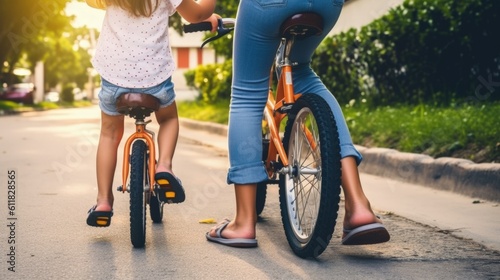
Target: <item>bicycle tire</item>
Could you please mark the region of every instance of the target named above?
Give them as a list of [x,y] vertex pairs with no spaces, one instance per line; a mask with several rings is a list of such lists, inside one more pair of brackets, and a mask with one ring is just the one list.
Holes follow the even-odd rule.
[[[260,215],[264,209],[267,196],[267,182],[259,182],[261,183],[257,183],[256,198],[256,208],[257,216],[261,216]],[[267,155],[269,147],[269,138],[263,132],[262,139],[262,144],[263,148],[262,153],[262,159],[264,163],[267,159]]]
[[[279,189],[280,207],[283,225],[287,241],[296,255],[303,258],[317,257],[325,250],[329,243],[333,234],[339,209],[341,176],[340,153],[339,137],[334,117],[329,106],[320,96],[313,94],[303,94],[296,102],[289,113],[283,141],[289,164],[293,167],[287,175],[280,174]],[[309,138],[313,136],[315,145],[310,144]],[[303,129],[304,125],[308,130]]]
[[147,164],[146,145],[144,141],[138,140],[133,143],[130,164],[130,232],[132,245],[136,248],[141,248],[145,246],[146,224],[146,197],[144,191],[145,183],[147,179]]
[[150,196],[149,205],[151,220],[155,223],[162,223],[163,215],[163,207],[164,203],[159,200],[157,196],[153,195]]
[[267,195],[267,184],[264,182],[260,182],[262,183],[257,183],[256,202],[256,208],[257,216],[260,216],[264,209]]

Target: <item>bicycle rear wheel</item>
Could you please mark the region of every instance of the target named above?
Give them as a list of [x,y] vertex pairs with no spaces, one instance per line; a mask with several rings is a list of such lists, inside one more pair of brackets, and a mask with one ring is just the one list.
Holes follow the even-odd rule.
[[160,201],[156,195],[152,194],[151,193],[149,201],[150,215],[153,222],[154,223],[162,223],[163,215],[163,210],[164,202]]
[[[256,208],[257,216],[260,216],[265,206],[266,199],[267,195],[267,182],[259,182],[261,183],[257,183],[256,198]],[[262,159],[264,163],[267,159],[267,155],[269,146],[269,139],[267,135],[263,132],[262,141],[263,150],[262,153]]]
[[147,162],[146,145],[144,141],[138,140],[133,143],[130,164],[130,210],[130,226],[131,242],[135,248],[139,248],[144,247],[145,243],[146,227],[146,206],[147,198],[144,191],[147,179]]
[[340,197],[341,172],[340,159],[340,147],[338,133],[334,117],[327,103],[320,97],[314,94],[304,94],[296,102],[289,113],[283,141],[289,164],[287,174],[281,174],[279,185],[281,215],[285,233],[290,246],[296,255],[303,258],[319,256],[326,248],[333,234],[339,207]]

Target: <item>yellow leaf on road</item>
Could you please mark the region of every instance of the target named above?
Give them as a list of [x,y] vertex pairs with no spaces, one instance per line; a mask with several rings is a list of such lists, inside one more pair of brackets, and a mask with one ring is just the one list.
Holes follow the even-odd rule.
[[199,220],[199,223],[206,224],[215,224],[216,222],[217,221],[213,218],[209,218],[205,219]]

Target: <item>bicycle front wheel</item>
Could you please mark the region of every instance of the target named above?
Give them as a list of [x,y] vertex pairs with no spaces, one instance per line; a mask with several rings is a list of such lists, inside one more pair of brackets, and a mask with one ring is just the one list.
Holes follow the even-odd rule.
[[288,160],[287,173],[280,175],[279,189],[280,195],[280,206],[283,225],[288,242],[295,254],[302,258],[317,257],[325,250],[333,234],[339,207],[341,176],[339,137],[334,117],[328,104],[320,97],[314,94],[304,94],[296,102],[289,113],[283,141]]
[[133,143],[130,164],[130,210],[130,226],[131,242],[135,248],[139,248],[144,247],[145,243],[146,227],[146,197],[144,193],[147,177],[147,162],[146,145],[144,141],[137,140]]

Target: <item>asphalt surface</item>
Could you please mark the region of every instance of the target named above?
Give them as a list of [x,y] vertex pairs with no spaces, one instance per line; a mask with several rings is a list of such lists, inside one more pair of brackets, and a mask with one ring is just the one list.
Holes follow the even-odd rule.
[[[364,190],[375,209],[391,214],[392,213],[432,227],[435,227],[463,238],[470,239],[496,251],[500,251],[500,206],[500,164],[487,163],[483,164],[477,164],[464,159],[446,158],[435,159],[421,154],[402,153],[392,149],[376,148],[369,148],[357,146],[364,158],[360,166],[361,178]],[[200,122],[181,118],[181,136],[203,145],[209,146],[218,150],[222,154],[227,155],[227,126],[206,122]],[[196,96],[196,92],[185,90],[177,92],[177,100],[191,100]],[[2,111],[0,115],[10,113]]]
[[[380,216],[391,234],[391,242],[368,246],[341,246],[343,212],[342,201],[332,240],[323,254],[315,261],[297,258],[290,249],[282,231],[278,187],[268,187],[266,206],[257,225],[259,248],[244,250],[217,245],[206,241],[204,234],[213,225],[200,223],[200,219],[213,218],[219,221],[234,214],[234,190],[224,182],[228,166],[225,131],[225,126],[197,123],[198,127],[189,126],[189,120],[183,120],[175,160],[175,172],[183,181],[188,199],[181,205],[166,205],[163,224],[147,223],[146,247],[142,249],[131,248],[129,232],[129,203],[127,195],[115,192],[114,216],[111,227],[105,229],[88,227],[85,222],[87,210],[95,202],[95,157],[100,123],[98,106],[83,108],[26,113],[21,116],[0,117],[0,125],[6,133],[0,135],[0,166],[4,167],[0,175],[0,184],[5,207],[0,212],[4,225],[0,233],[3,254],[0,258],[0,279],[215,279],[496,279],[500,279],[500,253],[497,241],[499,209],[497,204],[467,197],[378,176],[362,173],[361,178],[376,214]],[[134,130],[131,119],[127,119],[126,136]],[[118,185],[121,179],[121,173],[118,169],[114,177]],[[7,177],[7,172],[16,171],[15,180]],[[148,127],[155,132],[158,128],[154,121]],[[15,193],[9,193],[11,184],[15,186]],[[7,195],[12,196],[7,208]]]
[[[416,222],[433,227],[461,238],[470,239],[492,250],[500,251],[500,209],[499,205],[500,189],[500,164],[476,164],[460,159],[449,159],[433,160],[421,155],[402,153],[393,150],[383,149],[369,149],[362,147],[358,147],[365,159],[360,166],[361,178],[364,190],[371,202],[373,208],[379,211],[404,217]],[[181,119],[181,137],[189,138],[200,143],[217,149],[222,153],[227,154],[227,126],[185,119]],[[436,180],[436,175],[442,170],[446,171],[442,177],[448,179]],[[453,184],[460,184],[460,187],[453,187]],[[477,192],[481,188],[488,191]],[[425,179],[427,177],[435,178],[433,180]],[[490,187],[484,189],[484,184]]]

